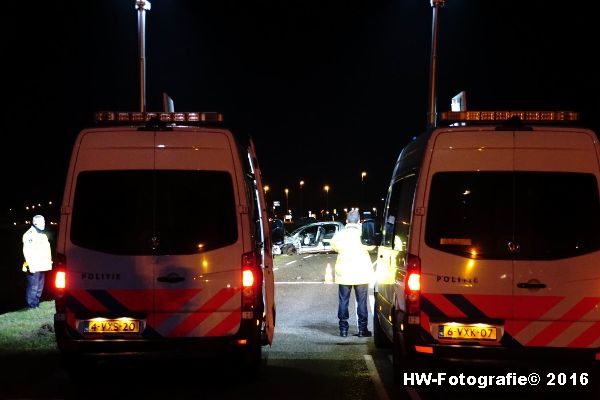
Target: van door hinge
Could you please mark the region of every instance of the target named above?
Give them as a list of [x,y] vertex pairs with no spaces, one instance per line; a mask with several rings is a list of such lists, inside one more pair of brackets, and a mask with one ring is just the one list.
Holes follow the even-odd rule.
[[239,205],[238,207],[240,215],[241,214],[248,214],[249,210],[248,206],[246,205]]

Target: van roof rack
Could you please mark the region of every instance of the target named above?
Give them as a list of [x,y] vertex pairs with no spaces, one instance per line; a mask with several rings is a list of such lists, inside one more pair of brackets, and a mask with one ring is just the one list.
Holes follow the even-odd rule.
[[108,111],[95,112],[94,120],[96,124],[108,126],[111,125],[146,125],[157,126],[161,125],[170,126],[196,126],[219,125],[223,123],[224,119],[222,114],[217,112],[130,112]]
[[464,123],[473,124],[482,124],[505,123],[507,122],[514,123],[518,120],[523,123],[532,124],[569,124],[579,121],[579,113],[571,111],[450,111],[446,112],[442,112],[440,118],[440,122],[447,125]]

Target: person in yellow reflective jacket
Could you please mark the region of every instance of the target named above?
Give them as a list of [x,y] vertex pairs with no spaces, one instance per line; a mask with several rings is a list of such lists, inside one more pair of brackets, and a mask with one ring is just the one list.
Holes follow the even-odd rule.
[[368,251],[375,247],[363,245],[361,238],[362,229],[359,223],[360,217],[358,210],[350,210],[347,215],[346,225],[344,229],[337,232],[331,240],[332,249],[338,252],[335,268],[335,281],[339,286],[339,299],[338,312],[340,336],[344,337],[348,336],[349,323],[348,325],[349,314],[348,307],[352,288],[354,288],[357,306],[358,330],[357,337],[368,337],[372,335],[368,328],[368,292],[369,284],[373,279],[373,269],[371,259]]
[[35,215],[32,220],[32,227],[23,234],[23,252],[25,259],[23,267],[26,273],[27,284],[26,291],[26,306],[29,308],[35,308],[39,307],[39,303],[43,292],[45,276],[45,272],[51,270],[52,266],[52,259],[50,245],[48,238],[44,231],[45,229],[45,218],[41,215]]

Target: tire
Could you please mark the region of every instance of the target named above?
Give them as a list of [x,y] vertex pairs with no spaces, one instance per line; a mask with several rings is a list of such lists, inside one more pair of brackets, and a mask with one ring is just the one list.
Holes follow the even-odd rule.
[[292,255],[297,254],[297,250],[294,245],[288,245],[285,250],[285,254],[288,255]]
[[262,354],[262,346],[258,343],[254,343],[249,347],[241,351],[239,355],[239,373],[241,378],[251,381],[257,379],[261,376],[264,365]]
[[406,343],[405,337],[402,333],[398,332],[397,323],[397,316],[395,311],[392,311],[393,319],[393,340],[392,347],[393,369],[394,383],[404,384],[404,373],[417,372],[419,368],[419,364],[407,350],[409,344]]
[[374,344],[376,348],[390,348],[392,345],[392,343],[383,330],[378,316],[378,307],[377,294],[375,294],[375,300],[373,318],[373,334]]

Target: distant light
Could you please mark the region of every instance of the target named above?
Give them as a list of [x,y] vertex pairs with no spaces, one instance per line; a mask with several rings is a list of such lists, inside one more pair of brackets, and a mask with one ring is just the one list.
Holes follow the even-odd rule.
[[53,204],[52,201],[49,201],[48,204],[51,205]]
[[160,144],[156,146],[159,148],[163,148],[167,147],[163,144]]

